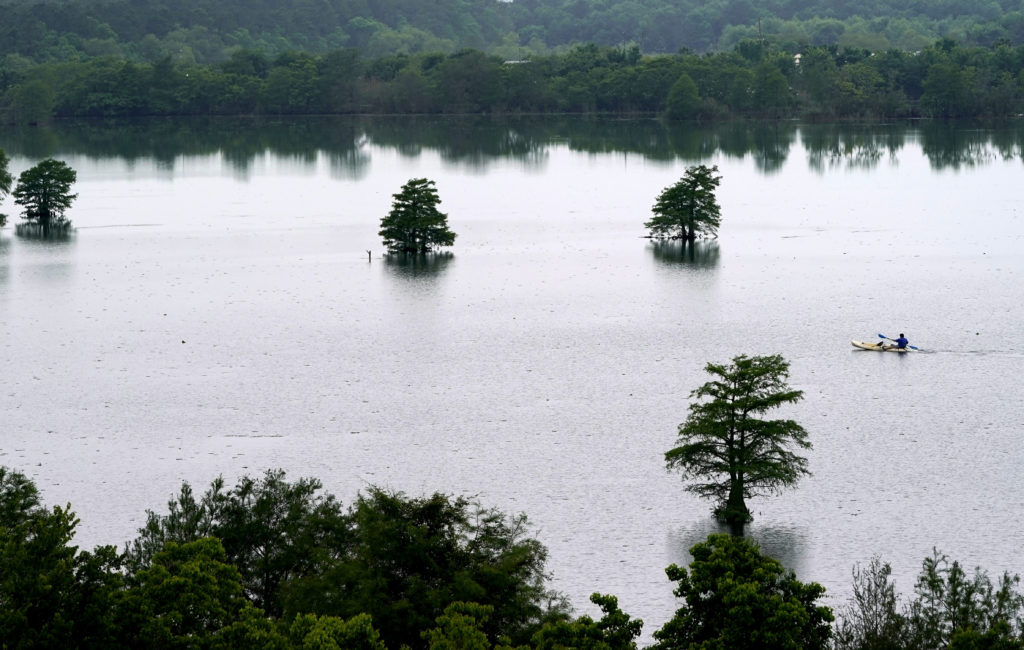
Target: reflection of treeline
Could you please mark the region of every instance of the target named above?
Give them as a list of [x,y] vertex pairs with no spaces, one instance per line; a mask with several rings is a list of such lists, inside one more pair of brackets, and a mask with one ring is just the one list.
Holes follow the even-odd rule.
[[918,50],[946,34],[969,44],[990,45],[1001,40],[1013,44],[1024,42],[1024,14],[1020,0],[991,0],[981,3],[964,0],[884,0],[838,3],[825,0],[777,0],[755,3],[745,0],[634,0],[625,4],[595,0],[517,0],[510,2],[471,0],[373,0],[324,0],[314,3],[289,0],[106,0],[100,3],[86,0],[0,1],[0,57],[10,54],[36,61],[60,61],[107,55],[152,62],[169,55],[179,61],[207,63],[222,61],[231,49],[246,48],[276,55],[289,49],[322,53],[341,47],[357,48],[371,56],[432,51],[450,53],[465,48],[475,48],[513,58],[544,53],[576,43],[592,42],[605,47],[633,43],[647,53],[670,53],[687,47],[696,51],[728,50],[742,40],[768,38],[775,44],[835,44],[841,47]]
[[315,165],[322,156],[339,175],[361,175],[370,161],[365,146],[391,147],[405,155],[416,155],[425,150],[435,151],[448,162],[479,167],[507,158],[528,166],[544,166],[551,147],[562,146],[588,154],[629,153],[655,160],[700,162],[718,155],[737,158],[749,156],[763,173],[781,168],[798,141],[812,169],[870,167],[885,159],[894,159],[907,142],[918,142],[934,168],[954,168],[979,164],[996,159],[1024,159],[1024,127],[1014,124],[982,130],[939,121],[918,122],[911,126],[896,123],[865,125],[733,121],[714,125],[654,120],[560,115],[499,117],[489,116],[369,116],[140,119],[136,120],[60,120],[44,128],[16,127],[0,133],[0,147],[10,153],[36,159],[71,153],[95,157],[134,160],[151,159],[169,167],[181,156],[221,155],[236,168],[244,171],[260,156],[271,154]]
[[1019,72],[1024,66],[1024,47],[966,48],[946,39],[918,52],[849,50],[820,46],[777,51],[746,40],[730,52],[699,56],[691,54],[641,56],[637,50],[581,46],[561,55],[539,56],[525,62],[512,62],[471,49],[451,54],[402,55],[365,60],[356,50],[337,50],[324,55],[290,52],[269,60],[254,51],[236,51],[227,62],[211,65],[173,63],[169,57],[151,65],[110,58],[32,65],[5,59],[0,62],[0,110],[9,122],[34,123],[57,117],[119,117],[188,115],[461,114],[502,114],[553,113],[666,115],[672,118],[809,117],[823,120],[874,117],[958,117],[1011,116],[1024,111],[1024,94]]

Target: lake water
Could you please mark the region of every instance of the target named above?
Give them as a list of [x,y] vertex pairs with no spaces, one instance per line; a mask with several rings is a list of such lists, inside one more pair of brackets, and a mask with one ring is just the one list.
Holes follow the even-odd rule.
[[[666,129],[656,122],[551,119],[509,121],[384,119],[80,125],[0,134],[16,175],[47,155],[64,160],[78,172],[73,238],[43,243],[0,230],[0,463],[28,473],[51,505],[70,502],[82,520],[77,541],[84,547],[131,540],[149,508],[160,510],[185,480],[203,488],[219,473],[229,480],[281,466],[293,477],[316,476],[345,503],[370,484],[406,491],[477,495],[484,504],[528,514],[549,553],[553,583],[583,613],[593,591],[616,594],[624,611],[645,620],[645,639],[677,608],[664,568],[718,526],[663,463],[705,365],[742,354],[781,354],[791,362],[791,382],[806,398],[785,412],[810,431],[812,476],[778,497],[755,499],[749,535],[803,578],[824,583],[835,606],[849,595],[851,568],[877,555],[890,562],[903,594],[934,546],[969,567],[1022,572],[1024,387],[1024,219],[1020,195],[1024,134],[1019,126],[983,129],[951,125],[830,127],[793,125]],[[718,241],[687,255],[642,237],[656,195],[697,162],[719,165],[723,221]],[[413,264],[382,258],[378,224],[401,185],[414,176],[434,179],[457,240],[451,255]],[[855,351],[849,341],[903,333],[929,353],[902,355]],[[1,208],[16,221],[18,208],[9,196]]]

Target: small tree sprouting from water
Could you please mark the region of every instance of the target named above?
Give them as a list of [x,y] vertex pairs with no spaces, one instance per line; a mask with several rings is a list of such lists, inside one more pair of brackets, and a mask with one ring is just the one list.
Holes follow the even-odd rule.
[[447,215],[436,208],[440,201],[434,181],[423,178],[409,180],[397,194],[393,195],[394,201],[391,211],[381,220],[380,235],[386,248],[392,253],[428,253],[436,246],[452,246],[457,235],[448,228]]
[[77,178],[76,172],[63,162],[50,158],[21,173],[13,193],[16,203],[24,208],[22,215],[23,219],[39,228],[44,236],[57,232],[67,231],[72,224],[64,214],[78,195],[70,193],[70,188]]
[[789,364],[779,355],[749,357],[742,355],[733,358],[731,365],[707,364],[705,370],[716,378],[692,391],[688,419],[678,427],[678,446],[665,453],[667,468],[681,471],[685,479],[695,479],[685,489],[700,496],[715,500],[715,515],[730,526],[734,534],[743,535],[743,526],[753,518],[745,502],[748,497],[773,494],[784,488],[795,485],[801,476],[808,475],[807,460],[791,451],[790,447],[811,448],[805,429],[793,420],[764,420],[756,417],[771,410],[802,399],[802,391],[791,389],[787,384]]
[[675,184],[663,190],[652,209],[654,217],[645,224],[651,237],[665,239],[681,239],[692,242],[699,236],[715,237],[721,221],[721,209],[714,194],[721,181],[717,166],[698,165],[689,167],[682,178]]

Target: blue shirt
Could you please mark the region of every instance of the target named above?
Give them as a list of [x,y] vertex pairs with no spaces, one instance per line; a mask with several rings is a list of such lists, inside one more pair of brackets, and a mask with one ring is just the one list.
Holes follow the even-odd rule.
[[895,340],[897,347],[901,349],[906,348],[909,342],[906,338],[902,336]]

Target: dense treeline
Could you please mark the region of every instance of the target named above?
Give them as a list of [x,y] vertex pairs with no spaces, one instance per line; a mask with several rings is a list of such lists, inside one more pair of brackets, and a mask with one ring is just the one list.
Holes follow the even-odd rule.
[[476,50],[366,59],[355,49],[336,50],[323,55],[289,52],[270,60],[255,51],[236,51],[227,62],[212,65],[178,64],[167,57],[153,64],[103,58],[22,66],[0,63],[0,113],[12,122],[39,123],[54,117],[121,117],[162,115],[456,114],[574,113],[661,114],[680,119],[742,117],[841,119],[875,117],[977,117],[1012,116],[1024,112],[1024,46],[966,47],[945,38],[917,53],[894,50],[876,53],[832,47],[809,47],[793,53],[770,48],[760,42],[744,41],[729,53],[644,56],[636,46],[625,48],[577,47],[567,52],[514,63]]
[[17,55],[37,62],[107,56],[153,62],[169,56],[179,63],[224,61],[233,49],[252,49],[273,56],[292,49],[319,54],[345,47],[358,48],[368,57],[436,51],[448,53],[471,47],[513,59],[587,42],[611,47],[635,42],[645,53],[674,53],[686,47],[698,52],[729,50],[743,39],[765,36],[777,44],[828,45],[884,50],[894,48],[915,51],[942,37],[952,37],[967,44],[988,46],[1003,40],[1012,45],[1024,43],[1024,0],[992,0],[983,4],[961,0],[895,2],[891,0],[840,3],[821,0],[776,0],[754,3],[744,0],[639,0],[611,3],[595,0],[438,0],[427,3],[414,0],[324,0],[320,2],[248,0],[89,0],[47,1],[1,0],[0,5],[0,56]]
[[[77,521],[69,507],[44,508],[34,484],[22,474],[0,466],[0,645],[13,648],[342,648],[426,647],[421,634],[457,603],[473,603],[472,613],[484,638],[525,642],[542,628],[572,627],[563,598],[546,587],[546,549],[529,535],[525,516],[509,516],[462,498],[438,494],[414,499],[372,487],[346,509],[313,478],[289,482],[279,470],[257,479],[244,477],[232,488],[217,479],[198,497],[186,483],[163,515],[150,512],[140,535],[121,552],[111,545],[80,553],[71,543]],[[617,611],[613,599],[607,602],[609,611]]]
[[[21,473],[0,466],[0,641],[10,648],[183,648],[291,650],[426,648],[433,650],[636,650],[643,623],[619,609],[615,596],[593,594],[602,617],[572,617],[563,596],[547,587],[546,547],[531,537],[525,515],[510,516],[467,499],[439,494],[416,498],[371,487],[346,508],[314,479],[287,480],[282,471],[269,471],[259,478],[243,477],[231,488],[218,478],[198,497],[187,482],[163,513],[150,512],[140,534],[121,551],[109,545],[82,552],[72,543],[78,520],[69,506],[46,508],[33,481]],[[939,553],[925,559],[911,598],[905,601],[895,592],[890,567],[877,558],[853,571],[853,595],[834,624],[831,609],[818,603],[826,590],[816,582],[805,583],[743,538],[713,534],[691,549],[691,565],[665,569],[681,607],[654,635],[652,650],[680,650],[687,647],[832,648],[852,649],[1023,648],[1021,622],[1024,605],[1016,576],[1004,574],[994,581],[980,568],[971,575]]]

